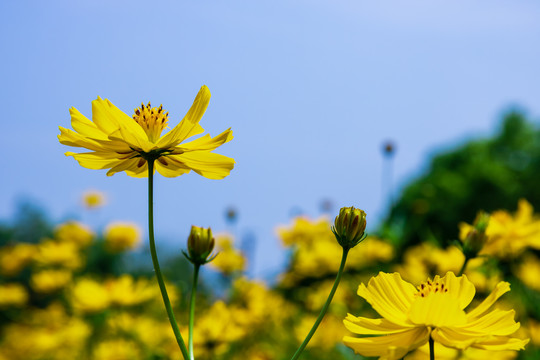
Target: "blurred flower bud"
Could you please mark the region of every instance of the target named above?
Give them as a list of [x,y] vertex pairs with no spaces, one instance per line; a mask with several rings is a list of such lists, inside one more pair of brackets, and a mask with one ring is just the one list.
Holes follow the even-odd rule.
[[485,233],[489,223],[490,215],[484,211],[480,211],[477,215],[473,224],[476,229],[480,232]]
[[340,245],[346,249],[351,249],[363,240],[364,240],[367,234],[365,234],[366,222],[366,213],[362,210],[351,207],[344,207],[340,209],[340,213],[335,219],[334,225],[331,229]]
[[232,207],[227,208],[225,215],[227,223],[234,224],[237,222],[238,217],[238,213],[235,207],[230,206]]
[[211,257],[210,256],[214,248],[215,242],[212,232],[210,228],[201,228],[203,227],[192,226],[190,234],[187,241],[187,246],[189,255],[184,252],[184,254],[188,260],[192,262],[195,265],[203,265],[209,262],[215,258],[215,255]]
[[476,257],[483,247],[487,239],[486,230],[488,226],[490,215],[482,211],[478,213],[478,214],[473,224],[473,227],[468,233],[463,241],[463,250],[466,257],[471,258]]
[[385,156],[392,157],[395,152],[395,144],[391,141],[387,141],[385,143],[384,141],[382,148],[384,157]]

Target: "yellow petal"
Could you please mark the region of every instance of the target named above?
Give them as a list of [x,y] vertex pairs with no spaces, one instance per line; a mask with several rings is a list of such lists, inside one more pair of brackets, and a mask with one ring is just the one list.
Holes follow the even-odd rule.
[[[145,161],[143,166],[139,167],[139,166],[129,169],[125,171],[128,176],[138,178],[143,178],[148,177],[148,163]],[[155,174],[156,170],[154,166],[154,169],[153,174]]]
[[97,100],[92,101],[92,120],[100,130],[107,134],[112,134],[121,129],[125,133],[129,133],[129,137],[135,137],[141,140],[148,140],[148,138],[142,127],[138,124],[129,116],[119,109],[107,99],[98,98]]
[[376,335],[389,334],[401,332],[408,330],[414,326],[406,327],[399,325],[395,324],[383,318],[377,319],[371,319],[363,317],[356,317],[350,314],[349,313],[344,321],[345,327],[350,331],[357,334],[364,335]]
[[216,137],[212,138],[208,134],[200,138],[182,145],[178,147],[184,151],[195,151],[199,150],[206,151],[211,151],[215,149],[221,145],[233,139],[232,132],[229,127],[229,129],[225,131]]
[[[435,358],[439,360],[443,359],[446,360],[465,360],[465,359],[459,356],[460,352],[458,350],[446,347],[439,343],[435,341],[434,348]],[[429,359],[430,350],[429,348],[429,344],[425,344],[418,348],[417,351],[412,354],[405,359],[409,360],[425,360]],[[467,357],[466,360],[484,360],[486,359],[484,357],[480,358],[471,358]],[[502,360],[501,358],[496,360]],[[509,358],[504,360],[510,360]]]
[[483,337],[471,337],[459,331],[449,328],[439,328],[432,331],[431,335],[434,340],[435,341],[440,343],[447,347],[459,349],[465,349],[472,345],[475,342],[480,341],[484,339]]
[[465,349],[471,346],[477,348],[488,350],[518,350],[523,349],[526,344],[528,343],[529,339],[522,340],[522,339],[513,338],[506,336],[496,336],[487,334],[481,337],[477,336],[472,337],[468,334],[463,333],[452,329],[445,328],[443,329],[436,329],[431,333],[434,340],[448,347],[459,349]]
[[59,127],[61,133],[58,137],[60,143],[64,145],[75,147],[82,147],[87,149],[96,151],[100,151],[104,150],[100,144],[95,141],[82,136],[79,134],[71,130],[63,128],[64,127]]
[[136,173],[146,162],[147,161],[140,159],[142,158],[133,158],[135,159],[130,159],[124,160],[120,162],[109,170],[107,173],[107,176],[111,176],[115,174],[116,173],[129,170],[130,171]]
[[157,146],[161,148],[169,148],[177,145],[189,137],[202,133],[205,130],[198,124],[205,112],[210,100],[211,95],[210,92],[206,86],[202,86],[188,112],[179,124],[158,140]]
[[123,139],[118,139],[110,140],[112,139],[103,140],[95,139],[94,141],[100,145],[106,151],[111,151],[119,153],[119,155],[130,152],[134,151],[132,146],[129,144]]
[[471,302],[474,297],[475,293],[475,287],[468,279],[465,274],[459,277],[456,277],[453,272],[449,272],[440,280],[445,286],[445,288],[449,290],[447,294],[454,298],[458,300],[460,308],[463,309]]
[[193,123],[188,120],[184,119],[170,131],[159,139],[156,145],[161,148],[168,148],[176,146],[189,137],[201,134],[204,130],[201,125],[197,123]]
[[424,297],[416,297],[416,298],[411,305],[409,312],[409,318],[414,324],[432,326],[436,327],[460,325],[466,323],[466,317],[465,312],[461,309],[458,301],[450,296],[446,293],[434,293]]
[[531,204],[525,199],[520,199],[518,202],[518,208],[516,214],[516,219],[521,220],[525,223],[529,222],[532,218],[533,216],[534,210]]
[[414,299],[414,295],[417,291],[413,285],[407,282],[403,281],[399,273],[388,274],[381,272],[376,276],[370,279],[367,287],[363,284],[360,285],[357,293],[372,305],[373,308],[383,317],[396,324],[410,326],[407,316],[409,308]]
[[503,282],[499,282],[495,288],[486,299],[479,304],[475,309],[471,311],[466,315],[470,322],[473,319],[481,316],[487,312],[491,306],[495,303],[497,299],[505,293],[510,291],[510,284],[507,282],[501,281]]
[[396,334],[358,338],[347,336],[343,338],[344,344],[351,348],[357,353],[364,356],[377,356],[384,357],[390,360],[400,359],[409,352],[426,343],[429,337],[429,330],[424,327],[419,327]]
[[115,154],[99,152],[85,153],[80,153],[66,152],[65,155],[68,156],[72,156],[78,161],[80,165],[86,168],[97,170],[110,168],[117,165],[124,160],[119,160]]
[[107,140],[107,135],[102,131],[92,122],[78,111],[76,108],[73,107],[69,109],[71,117],[71,123],[74,130],[80,134],[85,137],[96,139]]
[[222,179],[227,176],[234,167],[235,163],[233,159],[222,155],[203,151],[194,151],[182,154],[168,156],[167,159],[171,158],[183,164],[197,173],[202,176],[211,179]]
[[502,311],[504,310],[496,309],[473,321],[466,324],[466,325],[458,327],[455,330],[460,332],[469,336],[474,336],[479,334],[505,336],[510,335],[519,330],[520,324],[515,322],[514,318],[515,314],[515,310]]
[[523,339],[504,337],[494,336],[487,340],[480,342],[474,344],[473,347],[488,350],[494,351],[509,350],[523,350],[529,341],[531,339]]
[[163,176],[171,178],[179,176],[190,172],[192,170],[182,163],[175,160],[170,157],[162,157],[155,162],[155,166],[157,171]]
[[157,146],[155,145],[146,138],[142,138],[135,136],[125,128],[120,128],[109,135],[108,138],[112,141],[123,142],[128,144],[130,148],[134,149],[143,150],[144,152],[148,152]]
[[107,101],[99,97],[97,99],[92,101],[92,121],[103,133],[108,134],[115,132],[116,130],[120,128],[120,124],[118,120],[110,113],[109,108]]
[[187,113],[184,118],[188,119],[191,122],[198,123],[201,119],[205,112],[208,106],[211,97],[211,93],[206,85],[203,85],[200,89],[192,105]]

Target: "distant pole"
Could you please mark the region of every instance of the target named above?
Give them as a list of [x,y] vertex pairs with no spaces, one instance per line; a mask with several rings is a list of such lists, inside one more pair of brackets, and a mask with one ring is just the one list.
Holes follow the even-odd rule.
[[235,207],[231,206],[230,206],[226,209],[225,214],[225,219],[228,226],[229,230],[231,233],[231,235],[235,236],[236,230],[236,226],[238,218],[238,213]]
[[241,250],[247,260],[246,272],[252,276],[254,275],[255,263],[255,258],[257,246],[257,239],[255,233],[252,231],[248,230],[243,232],[241,246]]
[[385,204],[388,202],[390,209],[394,206],[393,191],[393,159],[396,151],[396,147],[393,141],[388,140],[383,143],[382,149],[383,157],[382,190],[382,203]]
[[332,214],[333,212],[334,205],[331,199],[323,199],[320,203],[320,212],[324,215]]

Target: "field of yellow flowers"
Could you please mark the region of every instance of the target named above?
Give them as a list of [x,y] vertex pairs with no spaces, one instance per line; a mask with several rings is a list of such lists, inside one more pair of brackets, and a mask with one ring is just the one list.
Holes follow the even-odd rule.
[[[150,272],[129,268],[124,261],[134,248],[141,245],[142,230],[138,225],[113,222],[100,234],[79,222],[66,222],[55,227],[49,236],[22,243],[15,238],[4,243],[0,251],[0,319],[1,323],[0,360],[67,359],[177,359],[182,357],[163,309],[158,286]],[[288,265],[272,286],[245,276],[246,259],[230,234],[216,235],[216,246],[219,256],[209,264],[230,287],[218,296],[202,281],[207,290],[199,295],[194,332],[194,354],[201,359],[288,359],[306,335],[325,301],[339,266],[341,249],[331,230],[331,221],[327,216],[316,219],[297,217],[290,224],[277,226],[277,233],[284,247],[291,251]],[[474,286],[474,306],[487,297],[503,280],[510,282],[511,291],[503,295],[494,306],[498,309],[515,310],[515,319],[522,324],[511,337],[530,340],[524,351],[492,351],[471,347],[461,350],[435,343],[436,359],[535,359],[540,353],[540,328],[538,303],[540,299],[540,260],[536,252],[540,247],[540,219],[526,200],[520,200],[517,212],[497,211],[490,214],[485,240],[477,256],[468,260],[463,272]],[[428,242],[398,250],[387,240],[370,236],[350,251],[342,280],[327,314],[303,355],[307,359],[361,359],[345,343],[362,354],[362,346],[354,342],[358,337],[354,333],[357,316],[378,317],[372,306],[356,293],[360,284],[371,285],[379,272],[399,273],[403,280],[415,286],[448,272],[458,274],[466,259],[461,248],[473,225],[461,223],[461,242],[445,249]],[[189,290],[184,281],[177,279],[166,284],[183,334],[188,334],[186,310]],[[405,359],[429,359],[427,344],[406,355]],[[375,351],[368,355],[384,357],[383,353]],[[95,206],[96,199],[91,199],[88,206]],[[176,261],[186,263],[180,256]]]

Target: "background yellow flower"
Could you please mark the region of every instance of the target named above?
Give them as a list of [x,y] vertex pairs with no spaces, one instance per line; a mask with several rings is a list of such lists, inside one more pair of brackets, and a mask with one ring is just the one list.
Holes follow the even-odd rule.
[[106,227],[104,234],[105,246],[108,251],[113,252],[120,252],[133,249],[139,245],[141,241],[141,230],[136,224],[124,222],[113,222]]

